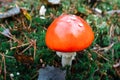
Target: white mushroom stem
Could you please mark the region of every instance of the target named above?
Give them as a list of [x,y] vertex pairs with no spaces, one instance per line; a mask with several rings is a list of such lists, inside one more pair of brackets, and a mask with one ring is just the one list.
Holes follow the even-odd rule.
[[76,52],[56,52],[56,54],[60,57],[62,57],[62,59],[61,63],[64,68],[66,65],[72,66],[70,65],[72,65],[72,61],[75,57],[76,56]]

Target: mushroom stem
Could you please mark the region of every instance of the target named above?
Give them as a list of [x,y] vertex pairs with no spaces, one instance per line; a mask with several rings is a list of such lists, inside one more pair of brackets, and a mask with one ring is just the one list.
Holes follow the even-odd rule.
[[61,63],[64,68],[66,65],[72,66],[70,65],[72,65],[72,61],[75,57],[76,56],[76,52],[56,52],[56,54],[60,57],[62,57],[62,59]]

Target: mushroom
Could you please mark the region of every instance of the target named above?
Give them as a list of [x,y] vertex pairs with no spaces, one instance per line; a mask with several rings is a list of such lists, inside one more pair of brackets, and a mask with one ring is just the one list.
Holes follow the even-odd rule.
[[46,34],[45,40],[46,44],[48,47],[49,48],[56,51],[57,55],[62,57],[62,66],[65,67],[66,65],[70,65],[70,66],[72,65],[72,61],[75,57],[76,55],[76,51],[80,51],[85,49],[90,46],[94,39],[94,34],[91,28],[86,21],[85,21],[80,17],[75,15],[67,14],[62,14],[62,15],[55,19],[48,28]]

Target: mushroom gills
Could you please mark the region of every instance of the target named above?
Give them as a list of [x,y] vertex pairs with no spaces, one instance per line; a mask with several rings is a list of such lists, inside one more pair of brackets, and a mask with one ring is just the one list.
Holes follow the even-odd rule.
[[72,60],[75,59],[76,53],[77,52],[58,52],[57,50],[56,54],[60,57],[62,57],[62,59],[61,63],[64,68],[67,64],[68,65],[71,66],[72,64]]

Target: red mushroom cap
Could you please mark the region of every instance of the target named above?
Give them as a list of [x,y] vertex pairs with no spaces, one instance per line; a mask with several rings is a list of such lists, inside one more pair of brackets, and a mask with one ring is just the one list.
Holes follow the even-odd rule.
[[46,39],[45,37],[46,44],[49,48],[56,51],[65,52],[73,52],[82,50],[90,46],[94,39],[94,34],[91,28],[88,24],[88,23],[78,16],[72,15],[62,14],[62,15],[55,19],[48,28],[46,34]]

